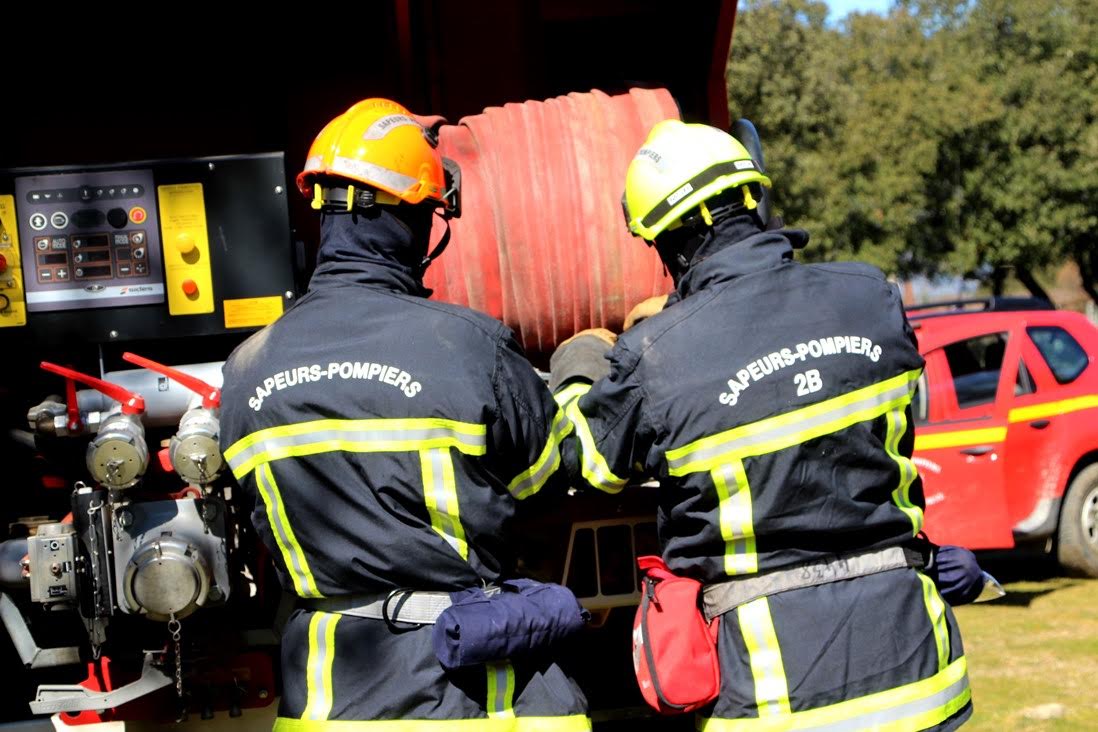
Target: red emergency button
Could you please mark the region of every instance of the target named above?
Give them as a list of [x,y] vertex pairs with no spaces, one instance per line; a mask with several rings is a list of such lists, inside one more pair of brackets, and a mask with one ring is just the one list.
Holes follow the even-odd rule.
[[0,253],[0,273],[7,271],[7,262],[6,258]]
[[137,206],[130,209],[129,214],[129,218],[131,222],[138,224],[145,222],[147,215],[146,211],[143,207]]
[[193,279],[188,279],[183,281],[181,286],[184,293],[189,297],[193,297],[197,295],[199,289],[197,284]]

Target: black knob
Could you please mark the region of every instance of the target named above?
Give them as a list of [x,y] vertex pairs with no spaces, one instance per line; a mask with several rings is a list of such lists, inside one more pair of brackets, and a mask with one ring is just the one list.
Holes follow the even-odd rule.
[[127,213],[123,208],[112,208],[107,213],[107,220],[110,225],[117,229],[125,228],[129,221]]

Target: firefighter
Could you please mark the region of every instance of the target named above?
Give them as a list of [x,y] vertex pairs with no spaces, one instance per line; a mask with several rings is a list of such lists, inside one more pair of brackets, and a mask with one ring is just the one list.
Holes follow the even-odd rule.
[[807,232],[771,226],[757,206],[771,182],[739,141],[716,128],[673,120],[657,123],[627,169],[623,204],[629,230],[656,249],[676,286],[660,312],[637,312],[634,326],[615,339],[609,331],[584,331],[556,350],[551,363],[551,387],[576,428],[563,447],[565,464],[584,484],[615,494],[637,475],[656,476],[660,484],[658,523],[663,559],[674,573],[702,581],[705,618],[720,618],[717,647],[722,679],[718,698],[700,712],[699,729],[715,732],[784,729],[956,729],[971,715],[971,696],[961,639],[955,617],[928,574],[932,551],[920,539],[924,505],[920,479],[911,458],[914,438],[910,400],[924,365],[896,289],[873,266],[855,263],[805,265],[794,262],[793,251],[807,243]]
[[314,141],[296,185],[322,216],[317,265],[306,294],[277,321],[239,346],[225,364],[221,440],[227,461],[242,489],[255,500],[252,521],[273,558],[282,586],[299,600],[282,633],[282,694],[276,730],[343,729],[336,721],[354,720],[365,728],[390,729],[391,720],[412,720],[410,730],[590,730],[583,694],[547,653],[445,671],[432,649],[432,624],[456,592],[491,587],[509,575],[514,557],[507,533],[519,502],[548,490],[559,477],[559,443],[570,426],[508,329],[495,320],[464,308],[427,300],[422,278],[427,265],[445,245],[450,229],[428,254],[433,219],[456,213],[451,163],[440,158],[435,134],[398,103],[368,98],[331,121]]

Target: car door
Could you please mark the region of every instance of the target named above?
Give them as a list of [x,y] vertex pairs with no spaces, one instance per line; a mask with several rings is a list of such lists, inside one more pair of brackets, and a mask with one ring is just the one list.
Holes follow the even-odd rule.
[[1080,407],[1086,407],[1085,399],[1090,389],[1078,379],[1090,361],[1084,349],[1066,328],[1043,314],[1031,317],[1019,325],[1020,361],[1029,376],[1032,386],[1030,390],[1018,390],[1010,399],[1006,442],[1005,489],[1008,512],[1015,528],[1016,539],[1039,539],[1049,536],[1055,529],[1059,511],[1060,494],[1067,481],[1075,456],[1068,453],[1081,418]]
[[1005,498],[1003,451],[1007,430],[1006,395],[1012,393],[1017,374],[1017,340],[1007,332],[994,331],[961,338],[925,354],[927,365],[921,390],[916,402],[916,414],[921,411],[925,419],[917,423],[914,458],[922,476],[926,503],[926,531],[931,540],[940,544],[957,544],[974,549],[1008,548],[1014,545]]

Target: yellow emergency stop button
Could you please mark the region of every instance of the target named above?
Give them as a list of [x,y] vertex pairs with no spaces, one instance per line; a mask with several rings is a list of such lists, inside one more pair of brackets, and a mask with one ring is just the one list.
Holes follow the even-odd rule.
[[143,207],[135,206],[130,209],[128,213],[129,219],[132,223],[139,224],[144,223],[147,217],[147,212]]
[[180,254],[187,255],[193,252],[196,247],[196,243],[192,234],[188,232],[182,232],[177,235],[175,242],[175,245]]

